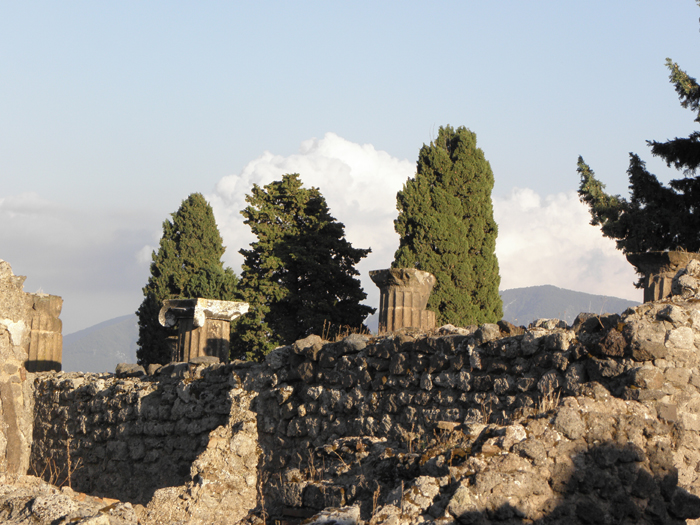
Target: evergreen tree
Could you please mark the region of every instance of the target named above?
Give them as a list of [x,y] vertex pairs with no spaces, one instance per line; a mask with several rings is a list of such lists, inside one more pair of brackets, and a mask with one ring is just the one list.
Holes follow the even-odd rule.
[[231,268],[224,268],[221,258],[225,250],[210,206],[201,194],[195,193],[184,200],[177,212],[171,214],[172,220],[163,221],[163,232],[158,251],[152,253],[151,275],[143,292],[145,297],[137,312],[139,327],[139,334],[137,356],[139,364],[166,363],[171,360],[171,348],[168,338],[176,334],[175,329],[162,327],[157,320],[164,299],[193,298],[197,297],[222,300],[233,300],[236,293],[237,279]]
[[434,274],[437,282],[427,307],[435,312],[439,324],[449,323],[459,326],[499,321],[502,316],[502,303],[498,291],[500,280],[498,262],[495,253],[497,226],[493,218],[491,195],[494,179],[490,165],[476,144],[476,134],[462,126],[456,129],[448,126],[439,128],[437,139],[420,149],[416,177],[409,179],[397,196],[398,217],[394,227],[401,237],[392,267],[417,268]]
[[[660,157],[669,165],[683,171],[685,178],[671,180],[668,186],[661,183],[656,176],[648,172],[644,162],[635,153],[630,153],[630,165],[627,172],[630,183],[630,200],[616,195],[609,195],[604,191],[605,185],[600,182],[587,164],[579,157],[577,170],[581,178],[579,190],[580,199],[589,206],[593,225],[600,225],[603,234],[616,240],[617,248],[626,253],[681,249],[689,251],[700,251],[700,178],[696,175],[700,160],[700,132],[695,131],[688,138],[676,138],[665,142],[647,141],[653,155]],[[680,69],[677,64],[667,58],[667,67],[671,70],[670,79],[677,92],[682,106],[696,113],[695,122],[700,122],[700,88],[696,80]]]
[[233,335],[235,341],[234,354],[258,360],[276,346],[290,343],[313,333],[320,335],[344,326],[361,327],[366,317],[375,310],[359,303],[367,297],[361,287],[355,265],[369,253],[370,249],[355,249],[345,238],[344,225],[331,216],[325,200],[317,188],[304,188],[298,174],[286,174],[283,178],[262,188],[255,184],[246,201],[250,204],[241,212],[257,239],[248,250],[239,250],[245,259],[241,279],[241,292],[245,300],[250,303],[251,311],[238,320]]
[[[616,239],[617,247],[625,253],[682,249],[690,251],[700,251],[700,178],[695,174],[700,163],[700,132],[695,131],[688,138],[677,138],[664,142],[648,141],[652,154],[665,160],[666,164],[684,172],[685,178],[672,180],[667,187],[652,174],[647,171],[645,163],[635,153],[630,153],[630,165],[627,173],[630,183],[630,200],[616,195],[608,195],[605,191],[605,185],[598,180],[588,165],[579,157],[577,170],[581,178],[578,195],[589,206],[591,213],[591,224],[600,226],[604,236]],[[671,71],[670,79],[675,86],[683,107],[691,109],[697,114],[694,122],[700,122],[700,88],[695,80],[679,68],[677,64],[667,58],[667,65]]]

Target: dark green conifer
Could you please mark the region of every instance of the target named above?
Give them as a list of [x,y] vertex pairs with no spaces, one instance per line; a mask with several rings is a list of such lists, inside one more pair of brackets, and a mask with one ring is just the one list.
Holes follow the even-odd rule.
[[366,317],[375,310],[359,303],[366,298],[357,276],[356,264],[369,253],[370,249],[355,249],[345,238],[344,225],[331,216],[325,200],[317,188],[304,188],[298,174],[286,174],[283,178],[262,188],[255,184],[246,201],[250,204],[241,212],[257,239],[248,250],[239,250],[245,258],[240,286],[244,299],[250,303],[251,311],[237,322],[234,333],[234,354],[258,360],[277,345],[288,344],[313,333],[319,335],[337,330],[344,325],[360,329]]
[[498,291],[500,280],[498,263],[495,253],[497,226],[494,220],[491,196],[494,180],[490,165],[476,144],[476,134],[462,126],[456,129],[448,126],[440,128],[436,140],[420,149],[416,176],[408,180],[397,196],[398,217],[394,226],[401,238],[392,267],[417,268],[434,274],[437,282],[427,307],[436,312],[438,324],[450,323],[459,326],[499,321],[502,316],[502,303]]
[[175,335],[175,330],[162,327],[158,321],[158,315],[164,299],[192,298],[197,297],[222,300],[233,300],[236,293],[237,279],[231,268],[224,268],[221,258],[225,250],[210,205],[200,193],[194,193],[184,200],[177,212],[171,214],[172,219],[163,222],[163,234],[157,251],[152,254],[151,274],[147,285],[143,288],[144,300],[137,311],[139,330],[137,357],[139,364],[166,363],[171,360],[172,347],[168,338]]
[[[580,200],[589,206],[592,219],[591,225],[600,225],[603,235],[616,240],[617,248],[626,253],[673,250],[700,251],[700,178],[696,175],[700,160],[700,132],[696,131],[685,138],[676,138],[665,142],[647,141],[653,155],[660,157],[670,166],[683,171],[685,178],[671,180],[668,186],[661,183],[656,176],[648,172],[644,163],[637,154],[630,153],[630,165],[628,171],[630,194],[629,200],[618,195],[609,195],[604,191],[605,185],[600,182],[587,164],[579,156],[577,170],[581,178],[579,189]],[[680,69],[677,64],[667,59],[671,82],[675,87],[683,107],[696,113],[695,122],[700,122],[700,88],[696,80]]]

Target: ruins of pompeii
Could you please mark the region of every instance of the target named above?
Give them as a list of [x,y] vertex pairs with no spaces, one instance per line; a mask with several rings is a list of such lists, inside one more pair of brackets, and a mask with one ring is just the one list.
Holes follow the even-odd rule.
[[211,352],[211,334],[236,314],[227,305],[197,300],[164,306],[163,317],[179,320],[181,361],[145,370],[135,365],[120,365],[114,374],[61,373],[61,297],[23,292],[24,277],[14,275],[9,262],[0,263],[0,521],[13,524],[294,524],[299,523],[417,525],[556,523],[585,524],[640,523],[700,523],[700,356],[700,262],[684,251],[653,254],[646,276],[645,303],[620,314],[580,314],[572,326],[554,319],[536,321],[526,328],[503,322],[465,327],[430,327],[431,315],[424,310],[431,277],[419,271],[384,270],[380,322],[386,332],[378,336],[354,334],[334,342],[313,335],[271,352],[262,363],[222,360]]

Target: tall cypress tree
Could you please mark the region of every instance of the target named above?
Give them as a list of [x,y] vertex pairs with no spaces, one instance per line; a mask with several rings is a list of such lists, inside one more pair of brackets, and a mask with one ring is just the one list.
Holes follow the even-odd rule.
[[241,278],[241,293],[251,307],[250,312],[239,319],[232,335],[234,339],[234,353],[238,356],[259,359],[279,344],[288,344],[313,333],[321,335],[324,330],[332,332],[344,326],[359,328],[374,309],[359,303],[366,298],[358,279],[355,265],[371,251],[354,248],[345,238],[344,225],[331,216],[325,200],[317,188],[304,188],[298,174],[286,174],[281,180],[262,187],[255,185],[245,200],[250,204],[241,212],[257,239],[248,250],[239,250],[245,258]]
[[462,126],[456,129],[448,126],[440,128],[436,140],[421,148],[415,177],[407,181],[397,196],[398,217],[394,226],[401,238],[392,267],[416,268],[435,274],[437,282],[427,307],[435,312],[438,323],[449,323],[459,326],[499,321],[502,316],[502,303],[498,291],[500,280],[498,263],[495,253],[497,226],[494,220],[491,196],[494,180],[490,165],[476,144],[476,134]]
[[175,329],[162,327],[157,320],[164,299],[194,298],[198,297],[231,301],[236,295],[237,279],[231,268],[224,268],[221,258],[225,250],[210,205],[200,193],[194,193],[184,200],[177,212],[171,214],[172,219],[163,222],[163,233],[158,250],[152,253],[151,275],[143,291],[145,298],[137,311],[139,330],[137,357],[139,364],[166,363],[171,360],[171,348],[168,338],[175,335]]

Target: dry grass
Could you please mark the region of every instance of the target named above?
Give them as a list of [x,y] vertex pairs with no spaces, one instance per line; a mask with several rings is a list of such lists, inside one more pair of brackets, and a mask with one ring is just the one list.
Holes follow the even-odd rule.
[[355,327],[347,325],[333,325],[330,321],[324,320],[321,338],[326,341],[337,342],[347,337],[352,334],[371,335],[371,333],[366,326]]
[[561,392],[555,392],[551,389],[541,395],[537,405],[537,414],[543,414],[547,413],[556,408],[559,404]]
[[67,486],[72,489],[72,477],[74,473],[82,467],[82,458],[78,458],[77,462],[73,463],[70,450],[72,439],[68,438],[66,444],[66,466],[62,468],[54,456],[53,451],[47,457],[43,468],[40,472],[36,470],[36,466],[32,468],[34,475],[57,487]]

